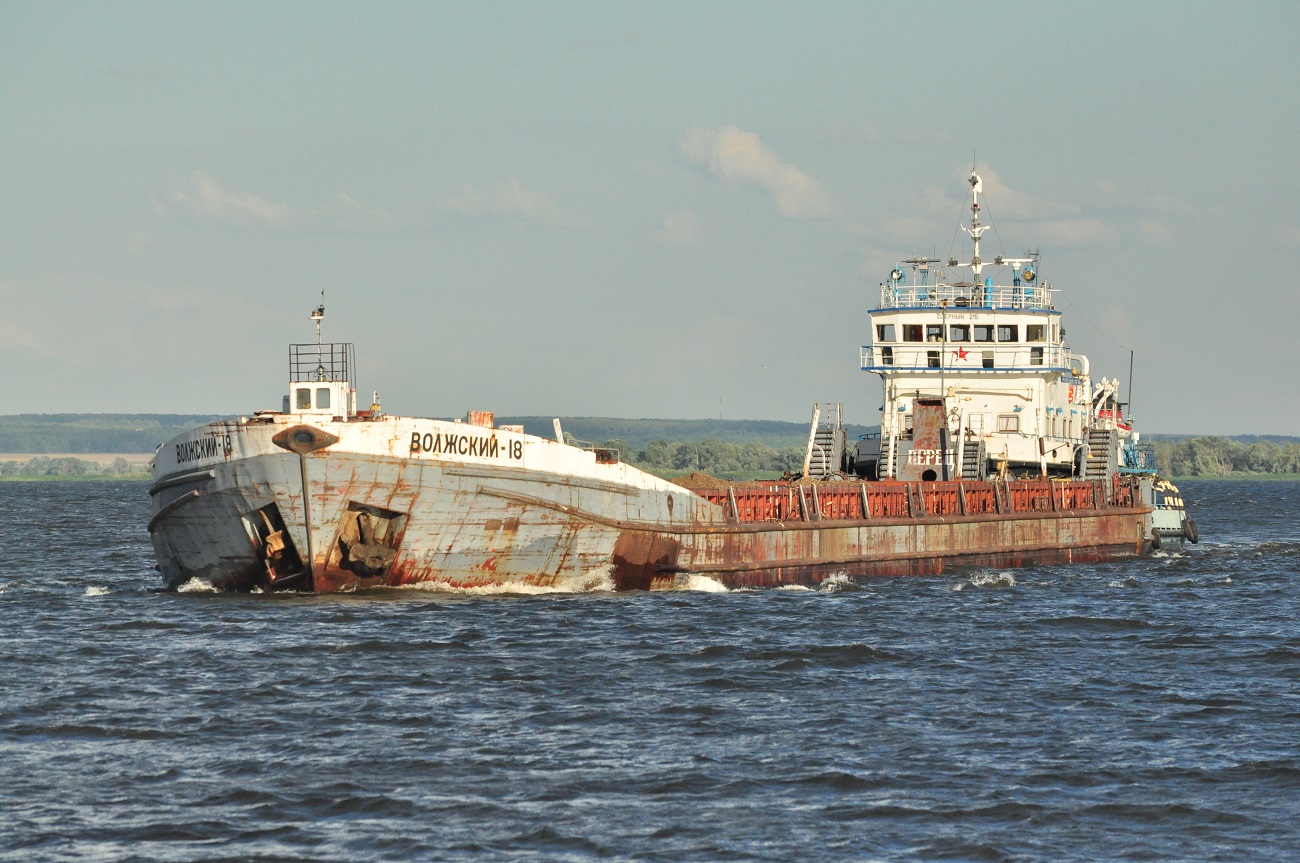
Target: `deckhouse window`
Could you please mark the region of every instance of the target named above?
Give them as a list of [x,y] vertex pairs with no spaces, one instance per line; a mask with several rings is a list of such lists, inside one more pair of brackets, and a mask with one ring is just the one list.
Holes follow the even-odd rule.
[[1028,342],[1043,342],[1045,339],[1045,326],[1040,324],[1031,324],[1026,326],[1026,336],[1025,340]]
[[994,340],[993,335],[993,327],[990,325],[974,325],[973,329],[975,342],[991,342]]
[[992,350],[982,351],[982,368],[994,368],[994,354]]
[[998,342],[1015,342],[1019,341],[1018,334],[1019,327],[1016,325],[999,325],[997,328]]
[[926,340],[932,342],[942,341],[943,336],[941,325],[926,325]]
[[940,352],[938,351],[932,350],[927,352],[927,366],[931,368],[940,368]]
[[923,330],[921,325],[913,324],[903,325],[904,341],[911,342],[919,342],[923,341]]
[[310,388],[296,388],[295,404],[297,410],[311,410],[311,392]]
[[997,415],[997,431],[1000,433],[1018,433],[1020,430],[1020,418],[1018,414]]
[[319,409],[330,409],[330,388],[317,388],[316,393],[316,407]]
[[970,325],[952,325],[949,329],[949,341],[962,342],[966,342],[970,341]]
[[881,324],[876,326],[877,338],[877,342],[892,342],[896,340],[895,335],[895,324]]
[[885,346],[881,348],[882,354],[882,364],[887,365],[893,365],[894,361],[892,347],[888,346]]
[[1030,349],[1030,364],[1033,365],[1039,366],[1043,365],[1044,359],[1043,347],[1034,347]]

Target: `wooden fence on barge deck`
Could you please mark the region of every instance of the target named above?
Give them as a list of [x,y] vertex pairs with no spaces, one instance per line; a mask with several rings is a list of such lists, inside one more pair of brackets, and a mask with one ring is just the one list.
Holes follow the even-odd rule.
[[694,493],[722,507],[730,520],[742,523],[777,521],[860,521],[938,516],[1083,511],[1133,507],[1136,496],[1131,478],[1115,478],[1108,494],[1104,481],[1067,481],[1034,480],[961,482],[853,482],[744,484],[718,489],[691,489]]

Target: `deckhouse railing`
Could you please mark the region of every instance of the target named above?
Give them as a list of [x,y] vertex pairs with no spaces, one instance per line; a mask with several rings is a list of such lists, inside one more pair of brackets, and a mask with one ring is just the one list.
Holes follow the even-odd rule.
[[881,285],[880,309],[905,308],[939,308],[942,301],[947,301],[948,308],[1021,309],[1050,309],[1052,288],[1040,284],[1012,286],[966,283],[923,285],[907,285],[886,283]]
[[309,343],[309,344],[290,344],[290,382],[352,382],[355,370],[354,347],[352,343]]
[[863,346],[860,352],[860,369],[868,371],[889,370],[894,371],[941,370],[964,372],[999,371],[1017,371],[1040,372],[1051,370],[1061,371],[1068,368],[1068,350],[1060,345],[1020,343],[1013,346],[976,342],[935,341]]

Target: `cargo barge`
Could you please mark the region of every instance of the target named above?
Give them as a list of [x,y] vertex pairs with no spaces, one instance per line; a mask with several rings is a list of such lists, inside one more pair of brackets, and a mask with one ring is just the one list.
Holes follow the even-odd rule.
[[[801,476],[790,480],[690,488],[628,466],[617,451],[575,443],[556,423],[554,440],[497,424],[489,412],[468,412],[464,421],[387,416],[377,403],[358,409],[353,345],[320,341],[323,305],[313,313],[318,340],[289,347],[289,392],[280,409],[208,424],[165,443],[155,455],[150,532],[164,581],[174,587],[197,577],[220,589],[330,591],[422,584],[449,588],[676,589],[704,576],[726,587],[815,586],[830,578],[937,574],[975,567],[1000,568],[1096,561],[1132,556],[1197,536],[1174,488],[1159,477],[1117,399],[1118,382],[1092,379],[1086,358],[1069,350],[1052,299],[1053,288],[1038,281],[1036,257],[980,259],[979,176],[971,172],[973,254],[964,262],[917,258],[902,262],[880,286],[880,303],[869,312],[874,340],[860,352],[861,367],[884,381],[881,432],[848,442],[838,403],[814,407]],[[1011,275],[1010,285],[981,275],[986,266]],[[969,270],[970,280],[949,281],[945,270]]]

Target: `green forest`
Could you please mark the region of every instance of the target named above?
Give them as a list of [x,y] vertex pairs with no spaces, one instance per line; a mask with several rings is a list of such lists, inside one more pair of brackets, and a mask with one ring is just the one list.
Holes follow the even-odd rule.
[[[756,420],[676,420],[561,417],[562,428],[570,439],[616,449],[624,461],[666,478],[697,471],[728,479],[770,478],[801,469],[808,427],[806,423]],[[170,437],[217,417],[206,416],[145,414],[117,415],[91,414],[39,415],[0,415],[0,478],[75,477],[143,477],[143,470],[120,460],[108,466],[75,457],[79,453],[149,453]],[[1149,435],[1144,439],[1154,444],[1161,473],[1172,477],[1295,476],[1300,473],[1300,437],[1276,436],[1204,437]],[[551,417],[498,417],[498,424],[522,424],[529,433],[549,438],[554,434]],[[864,426],[848,426],[850,441],[871,429]],[[21,458],[6,458],[4,453],[27,454]]]

